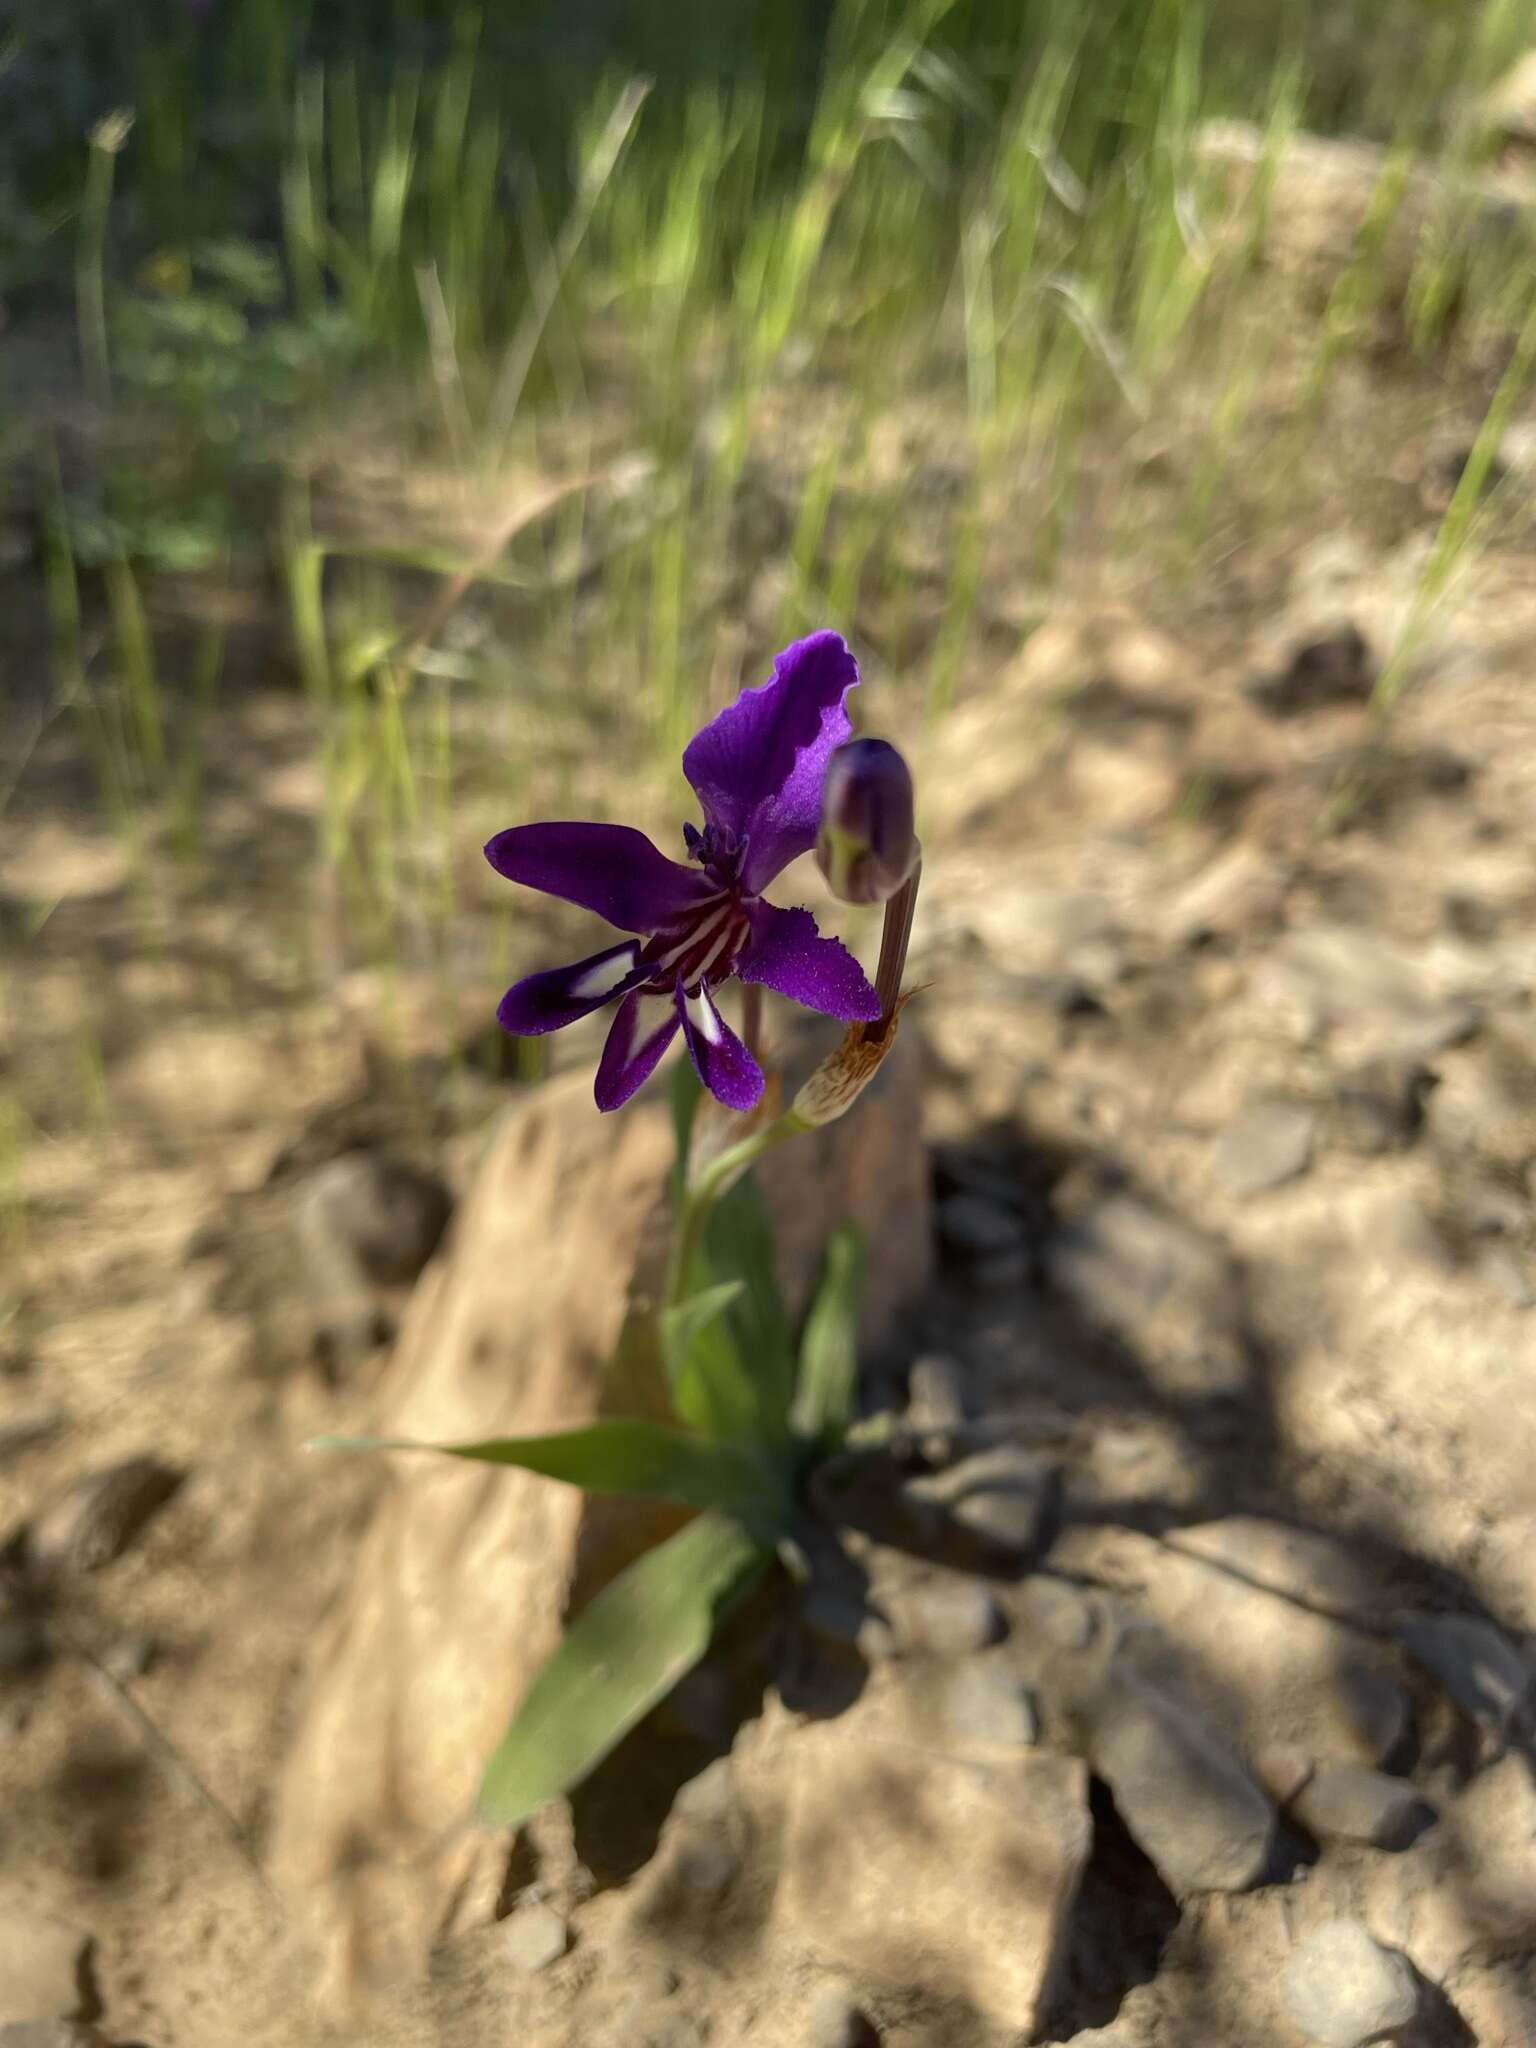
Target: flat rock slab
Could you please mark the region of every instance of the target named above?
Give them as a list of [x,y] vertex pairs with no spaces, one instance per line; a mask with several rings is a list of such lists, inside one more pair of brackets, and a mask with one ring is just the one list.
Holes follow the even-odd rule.
[[1181,1896],[1204,1891],[1240,1891],[1260,1881],[1269,1866],[1275,1819],[1273,1805],[1236,1757],[1203,1721],[1177,1701],[1127,1671],[1115,1671],[1094,1717],[1089,1736],[1095,1772],[1107,1783],[1123,1823],[1172,1891]]
[[896,1740],[857,1708],[838,1720],[799,1728],[778,1745],[786,1806],[776,1912],[781,1932],[850,1971],[962,2001],[984,2020],[1031,2035],[1043,2019],[1091,1837],[1085,1766],[1077,1760],[1032,1751],[1002,1764],[973,1762]]

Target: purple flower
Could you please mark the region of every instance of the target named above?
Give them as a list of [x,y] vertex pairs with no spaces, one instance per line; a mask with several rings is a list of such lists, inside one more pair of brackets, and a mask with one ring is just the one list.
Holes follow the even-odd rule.
[[768,904],[760,893],[788,864],[816,844],[827,763],[852,731],[844,701],[859,679],[857,663],[839,634],[822,630],[784,650],[765,686],[747,690],[692,739],[683,754],[684,773],[699,798],[705,828],[682,828],[694,866],[670,860],[634,827],[553,821],[497,833],[484,851],[504,877],[594,911],[632,938],[565,967],[531,975],[509,989],[497,1010],[502,1027],[514,1035],[542,1035],[619,1002],[595,1078],[598,1108],[616,1110],[647,1080],[680,1027],[701,1081],[728,1109],[750,1110],[764,1093],[763,1071],[721,1014],[716,991],[730,976],[774,990],[824,1014],[848,1021],[878,1018],[881,1001],[856,961],[838,941],[820,936],[809,912]]

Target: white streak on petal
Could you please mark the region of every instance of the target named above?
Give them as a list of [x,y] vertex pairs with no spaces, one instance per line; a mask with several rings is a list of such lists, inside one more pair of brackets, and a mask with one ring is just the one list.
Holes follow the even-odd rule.
[[603,997],[613,992],[633,970],[639,949],[632,945],[623,948],[613,955],[594,964],[571,986],[570,993],[573,998],[585,1000]]
[[645,994],[635,999],[631,1013],[631,1037],[625,1061],[631,1060],[663,1030],[676,1026],[676,1005],[673,996]]
[[707,993],[702,988],[694,993],[685,995],[684,1000],[689,1019],[693,1027],[709,1045],[719,1045],[721,1041],[721,1024]]

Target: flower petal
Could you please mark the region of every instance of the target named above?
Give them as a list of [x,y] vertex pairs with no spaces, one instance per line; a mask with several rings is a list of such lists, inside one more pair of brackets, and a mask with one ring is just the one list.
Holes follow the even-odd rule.
[[703,1084],[727,1108],[743,1112],[756,1106],[764,1091],[764,1076],[756,1059],[725,1022],[707,985],[702,985],[690,995],[679,985],[676,1001],[690,1055]]
[[623,1105],[651,1075],[676,1033],[680,1020],[674,997],[637,991],[628,994],[620,1005],[610,1029],[597,1072],[594,1093],[599,1110],[610,1111]]
[[857,663],[840,634],[825,629],[789,646],[776,659],[772,679],[762,687],[746,689],[689,743],[683,758],[684,773],[697,794],[707,821],[724,834],[749,843],[741,881],[749,894],[756,894],[788,863],[816,843],[826,762],[852,731],[845,707],[846,693],[860,681]]
[[823,1014],[848,1021],[870,1021],[880,1016],[880,999],[857,960],[838,940],[820,935],[811,913],[803,909],[784,909],[762,902],[752,909],[753,936],[735,966],[742,981],[758,983]]
[[637,967],[640,946],[631,940],[565,967],[532,974],[509,989],[498,1007],[498,1019],[503,1029],[515,1035],[541,1035],[578,1021],[611,1001],[647,970]]
[[685,866],[664,856],[644,834],[631,827],[598,823],[548,822],[510,828],[495,835],[484,848],[487,859],[507,879],[588,908],[622,930],[649,934],[692,912],[718,892],[718,885],[699,868]]

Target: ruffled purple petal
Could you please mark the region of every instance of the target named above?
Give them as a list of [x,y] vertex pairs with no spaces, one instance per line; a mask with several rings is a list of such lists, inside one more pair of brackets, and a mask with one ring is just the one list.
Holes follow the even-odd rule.
[[628,826],[575,822],[548,822],[510,828],[495,835],[484,849],[490,864],[507,879],[592,910],[620,929],[649,934],[693,913],[719,889],[701,869],[669,860],[642,832]]
[[585,1018],[623,993],[648,970],[637,966],[640,945],[633,941],[596,953],[570,966],[531,974],[509,989],[498,1007],[498,1018],[504,1030],[515,1035],[539,1036]]
[[764,1076],[756,1059],[726,1023],[708,986],[701,986],[694,994],[686,994],[679,985],[676,1000],[690,1056],[704,1086],[728,1109],[745,1112],[756,1106],[764,1091]]
[[816,843],[826,762],[852,731],[845,707],[846,693],[860,681],[857,663],[839,633],[824,629],[790,646],[776,658],[772,679],[762,687],[746,689],[689,743],[683,758],[684,773],[698,795],[706,820],[722,838],[748,845],[741,880],[748,894],[757,894],[781,869]]
[[599,1110],[608,1111],[621,1107],[649,1078],[677,1032],[681,1020],[674,996],[634,991],[621,1002],[608,1035],[596,1075],[594,1094]]
[[753,932],[748,946],[736,962],[736,973],[743,981],[758,983],[823,1014],[848,1021],[871,1021],[881,1014],[880,998],[856,959],[838,940],[820,935],[809,911],[758,903],[751,912]]

